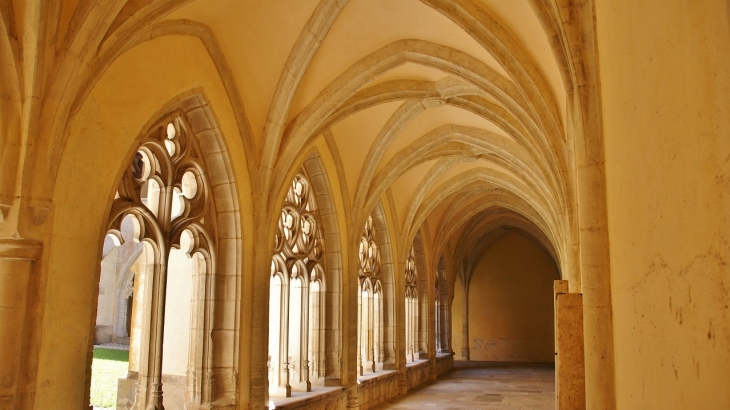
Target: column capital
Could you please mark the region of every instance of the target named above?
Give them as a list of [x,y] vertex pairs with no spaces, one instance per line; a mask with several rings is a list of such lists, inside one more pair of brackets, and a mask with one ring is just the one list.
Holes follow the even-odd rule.
[[7,259],[35,260],[39,257],[42,246],[42,242],[26,239],[4,238],[0,238],[0,259]]

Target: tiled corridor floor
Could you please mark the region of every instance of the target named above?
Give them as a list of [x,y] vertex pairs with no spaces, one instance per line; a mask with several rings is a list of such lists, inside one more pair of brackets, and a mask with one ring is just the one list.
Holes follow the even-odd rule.
[[511,364],[488,362],[455,362],[455,370],[420,388],[415,389],[404,396],[400,396],[377,408],[380,409],[421,409],[428,408],[448,410],[473,409],[511,409],[551,410],[555,409],[554,398],[555,385],[554,378],[554,366],[545,364]]

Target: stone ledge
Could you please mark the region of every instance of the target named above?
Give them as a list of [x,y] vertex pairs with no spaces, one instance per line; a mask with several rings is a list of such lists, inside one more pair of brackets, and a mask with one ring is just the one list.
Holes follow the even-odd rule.
[[428,365],[431,361],[428,359],[419,359],[417,360],[412,362],[408,362],[406,363],[406,367],[407,369],[422,366]]
[[286,409],[307,408],[314,407],[316,403],[330,399],[340,395],[344,395],[346,391],[345,387],[339,386],[334,387],[313,387],[313,392],[292,392],[292,397],[285,398],[281,397],[277,398],[270,398],[268,408],[270,409]]
[[397,376],[397,370],[382,370],[376,373],[369,373],[362,376],[358,376],[357,383],[362,386],[373,384],[377,383],[386,379]]
[[377,406],[399,394],[399,372],[394,370],[384,370],[377,373],[360,376],[357,381],[360,398],[360,409],[365,410]]
[[3,238],[0,241],[0,258],[7,259],[34,260],[38,258],[43,243],[36,241],[23,239]]

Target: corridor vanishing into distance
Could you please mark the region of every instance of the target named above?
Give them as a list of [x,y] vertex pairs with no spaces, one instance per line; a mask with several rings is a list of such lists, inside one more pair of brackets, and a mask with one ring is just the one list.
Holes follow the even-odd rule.
[[407,410],[429,408],[444,410],[471,409],[520,409],[551,410],[555,408],[555,387],[554,366],[550,363],[512,363],[455,361],[453,370],[441,377],[436,381],[414,390],[406,395],[392,399],[376,409]]
[[730,52],[730,0],[0,0],[0,410],[265,410],[473,409],[646,410],[730,410],[730,129]]

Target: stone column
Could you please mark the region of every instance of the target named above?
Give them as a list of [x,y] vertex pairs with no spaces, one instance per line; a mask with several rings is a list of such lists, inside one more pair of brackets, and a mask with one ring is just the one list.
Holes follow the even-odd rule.
[[451,347],[450,343],[451,335],[451,303],[447,302],[442,302],[441,307],[441,353],[451,353]]
[[469,342],[469,315],[468,290],[468,285],[464,284],[462,286],[463,291],[462,304],[462,345],[461,354],[463,359],[467,361],[471,360],[470,359]]
[[375,337],[374,333],[375,323],[375,311],[374,307],[375,303],[375,295],[374,291],[369,299],[368,308],[368,314],[367,343],[368,365],[371,372],[376,373],[375,345]]
[[[331,289],[335,286],[328,284],[321,309],[322,325],[320,331],[320,338],[321,342],[324,346],[324,352],[321,365],[324,370],[325,386],[338,386],[342,385],[342,379],[347,377],[343,373],[342,361],[348,359],[343,354],[343,337],[347,335],[345,324],[342,317],[346,313],[343,301],[345,297],[346,290],[343,284],[342,297]],[[355,306],[355,318],[357,318],[357,306]],[[357,340],[354,345],[357,346]]]
[[[147,365],[148,369],[146,381],[146,403],[145,410],[164,410],[163,397],[162,372],[166,300],[167,266],[170,249],[170,243],[158,243],[159,248],[155,257],[155,262],[152,279],[152,288],[148,359]],[[157,220],[161,232],[169,232],[172,218],[172,204],[174,192],[172,186],[160,187]]]
[[[155,262],[152,280],[152,290],[150,324],[148,347],[147,371],[146,375],[140,375],[145,382],[146,392],[146,403],[145,410],[164,410],[163,400],[162,379],[163,346],[164,342],[164,324],[166,293],[167,267],[166,263]],[[167,254],[163,254],[159,259],[167,261]]]
[[363,343],[363,311],[362,284],[362,280],[359,280],[357,300],[358,304],[357,327],[357,364],[356,362],[357,370],[357,374],[361,376],[364,374],[363,357],[363,350],[366,348]]
[[436,320],[435,327],[435,347],[437,352],[441,352],[442,348],[442,343],[441,339],[442,331],[441,326],[442,310],[440,302],[439,294],[436,294],[435,299],[436,305],[434,310],[435,322]]
[[429,362],[429,380],[436,380],[438,375],[436,363],[436,355],[437,351],[436,346],[437,335],[436,326],[437,323],[436,318],[438,306],[436,302],[436,288],[429,283],[427,286],[427,308],[426,327],[427,355]]
[[360,409],[361,402],[361,398],[360,385],[356,383],[347,387],[347,409],[357,410]]
[[279,356],[280,361],[279,384],[278,388],[283,390],[286,397],[291,397],[291,390],[289,368],[290,364],[288,359],[289,347],[289,327],[290,281],[288,275],[286,280],[282,282],[280,321],[280,336],[279,347],[280,351]]
[[27,309],[28,286],[33,270],[34,261],[40,256],[41,244],[34,241],[7,238],[0,241],[0,364],[0,408],[16,408],[17,403],[18,373],[24,357],[25,334],[24,330]]
[[307,392],[311,392],[310,370],[309,359],[309,337],[310,333],[309,312],[309,301],[310,297],[309,290],[310,289],[309,282],[304,282],[301,292],[302,293],[301,302],[301,319],[300,324],[301,328],[300,333],[300,357],[301,361],[300,368],[300,373],[303,373],[305,383]]
[[583,295],[578,293],[568,293],[568,281],[555,281],[554,290],[555,294],[556,356],[556,409],[561,410],[586,410],[584,345],[583,328]]
[[149,371],[148,353],[149,349],[151,315],[147,312],[151,311],[151,276],[155,269],[155,265],[150,255],[143,251],[133,266],[135,277],[133,294],[134,299],[130,334],[128,374],[118,379],[117,388],[117,410],[128,410],[133,408],[138,409],[141,405],[136,403],[143,403],[146,399],[147,378]]

